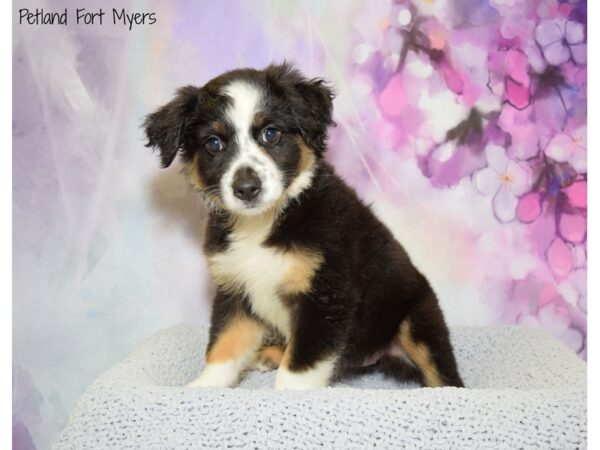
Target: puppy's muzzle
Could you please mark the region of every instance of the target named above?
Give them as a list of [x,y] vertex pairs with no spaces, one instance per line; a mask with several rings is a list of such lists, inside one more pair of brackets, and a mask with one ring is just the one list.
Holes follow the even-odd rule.
[[262,185],[261,181],[257,173],[250,167],[242,167],[236,171],[232,185],[234,196],[245,202],[250,202],[258,197],[261,191]]

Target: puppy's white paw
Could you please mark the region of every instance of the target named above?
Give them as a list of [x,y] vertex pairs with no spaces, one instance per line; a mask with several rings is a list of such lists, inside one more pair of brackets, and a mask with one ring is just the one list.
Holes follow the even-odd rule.
[[314,389],[328,386],[332,375],[335,364],[333,360],[326,360],[318,363],[312,368],[301,372],[293,372],[282,366],[278,369],[276,377],[275,388],[279,390],[286,389]]
[[195,388],[204,387],[231,387],[238,383],[239,371],[234,361],[229,361],[224,363],[217,363],[207,364],[206,366],[199,376],[199,377],[187,385],[187,387]]

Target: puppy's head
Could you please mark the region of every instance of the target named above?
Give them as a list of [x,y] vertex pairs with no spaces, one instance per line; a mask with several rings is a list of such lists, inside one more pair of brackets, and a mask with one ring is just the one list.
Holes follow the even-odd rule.
[[226,73],[210,81],[203,87],[188,86],[178,90],[174,99],[147,117],[144,125],[149,146],[159,149],[163,167],[168,167],[180,152],[191,183],[205,194],[213,203],[234,213],[250,215],[262,213],[296,196],[311,183],[315,165],[325,151],[328,128],[332,125],[332,92],[321,79],[307,79],[289,64],[272,65],[261,71],[249,69],[238,70]]

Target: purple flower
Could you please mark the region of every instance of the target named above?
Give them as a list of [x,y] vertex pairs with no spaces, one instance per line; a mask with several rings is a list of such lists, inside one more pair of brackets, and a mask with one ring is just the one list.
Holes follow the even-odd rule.
[[562,18],[556,18],[542,22],[535,28],[535,37],[537,42],[541,47],[542,52],[546,60],[552,65],[560,65],[572,58],[575,63],[582,65],[586,63],[586,53],[587,47],[585,43],[584,26],[580,23]]
[[486,195],[493,195],[493,210],[496,217],[500,222],[511,222],[515,217],[519,197],[526,193],[530,189],[531,183],[531,171],[527,165],[511,160],[507,157],[505,149],[500,146],[491,144],[486,146],[485,150],[488,166],[475,174],[475,183],[479,191]]

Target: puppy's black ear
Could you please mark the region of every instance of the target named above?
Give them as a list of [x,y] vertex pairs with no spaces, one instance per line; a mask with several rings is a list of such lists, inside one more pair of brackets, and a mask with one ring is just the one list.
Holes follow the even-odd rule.
[[163,106],[153,113],[148,115],[145,120],[143,125],[148,142],[145,146],[159,149],[162,167],[166,168],[172,163],[176,156],[178,151],[182,148],[187,118],[192,115],[198,106],[200,99],[200,88],[192,86],[186,86],[177,90],[175,97],[172,101]]
[[268,84],[277,92],[283,90],[292,107],[300,132],[309,145],[313,147],[321,153],[325,150],[329,127],[335,126],[332,116],[334,92],[322,78],[307,79],[289,63],[285,62],[283,64],[270,66],[265,69]]

